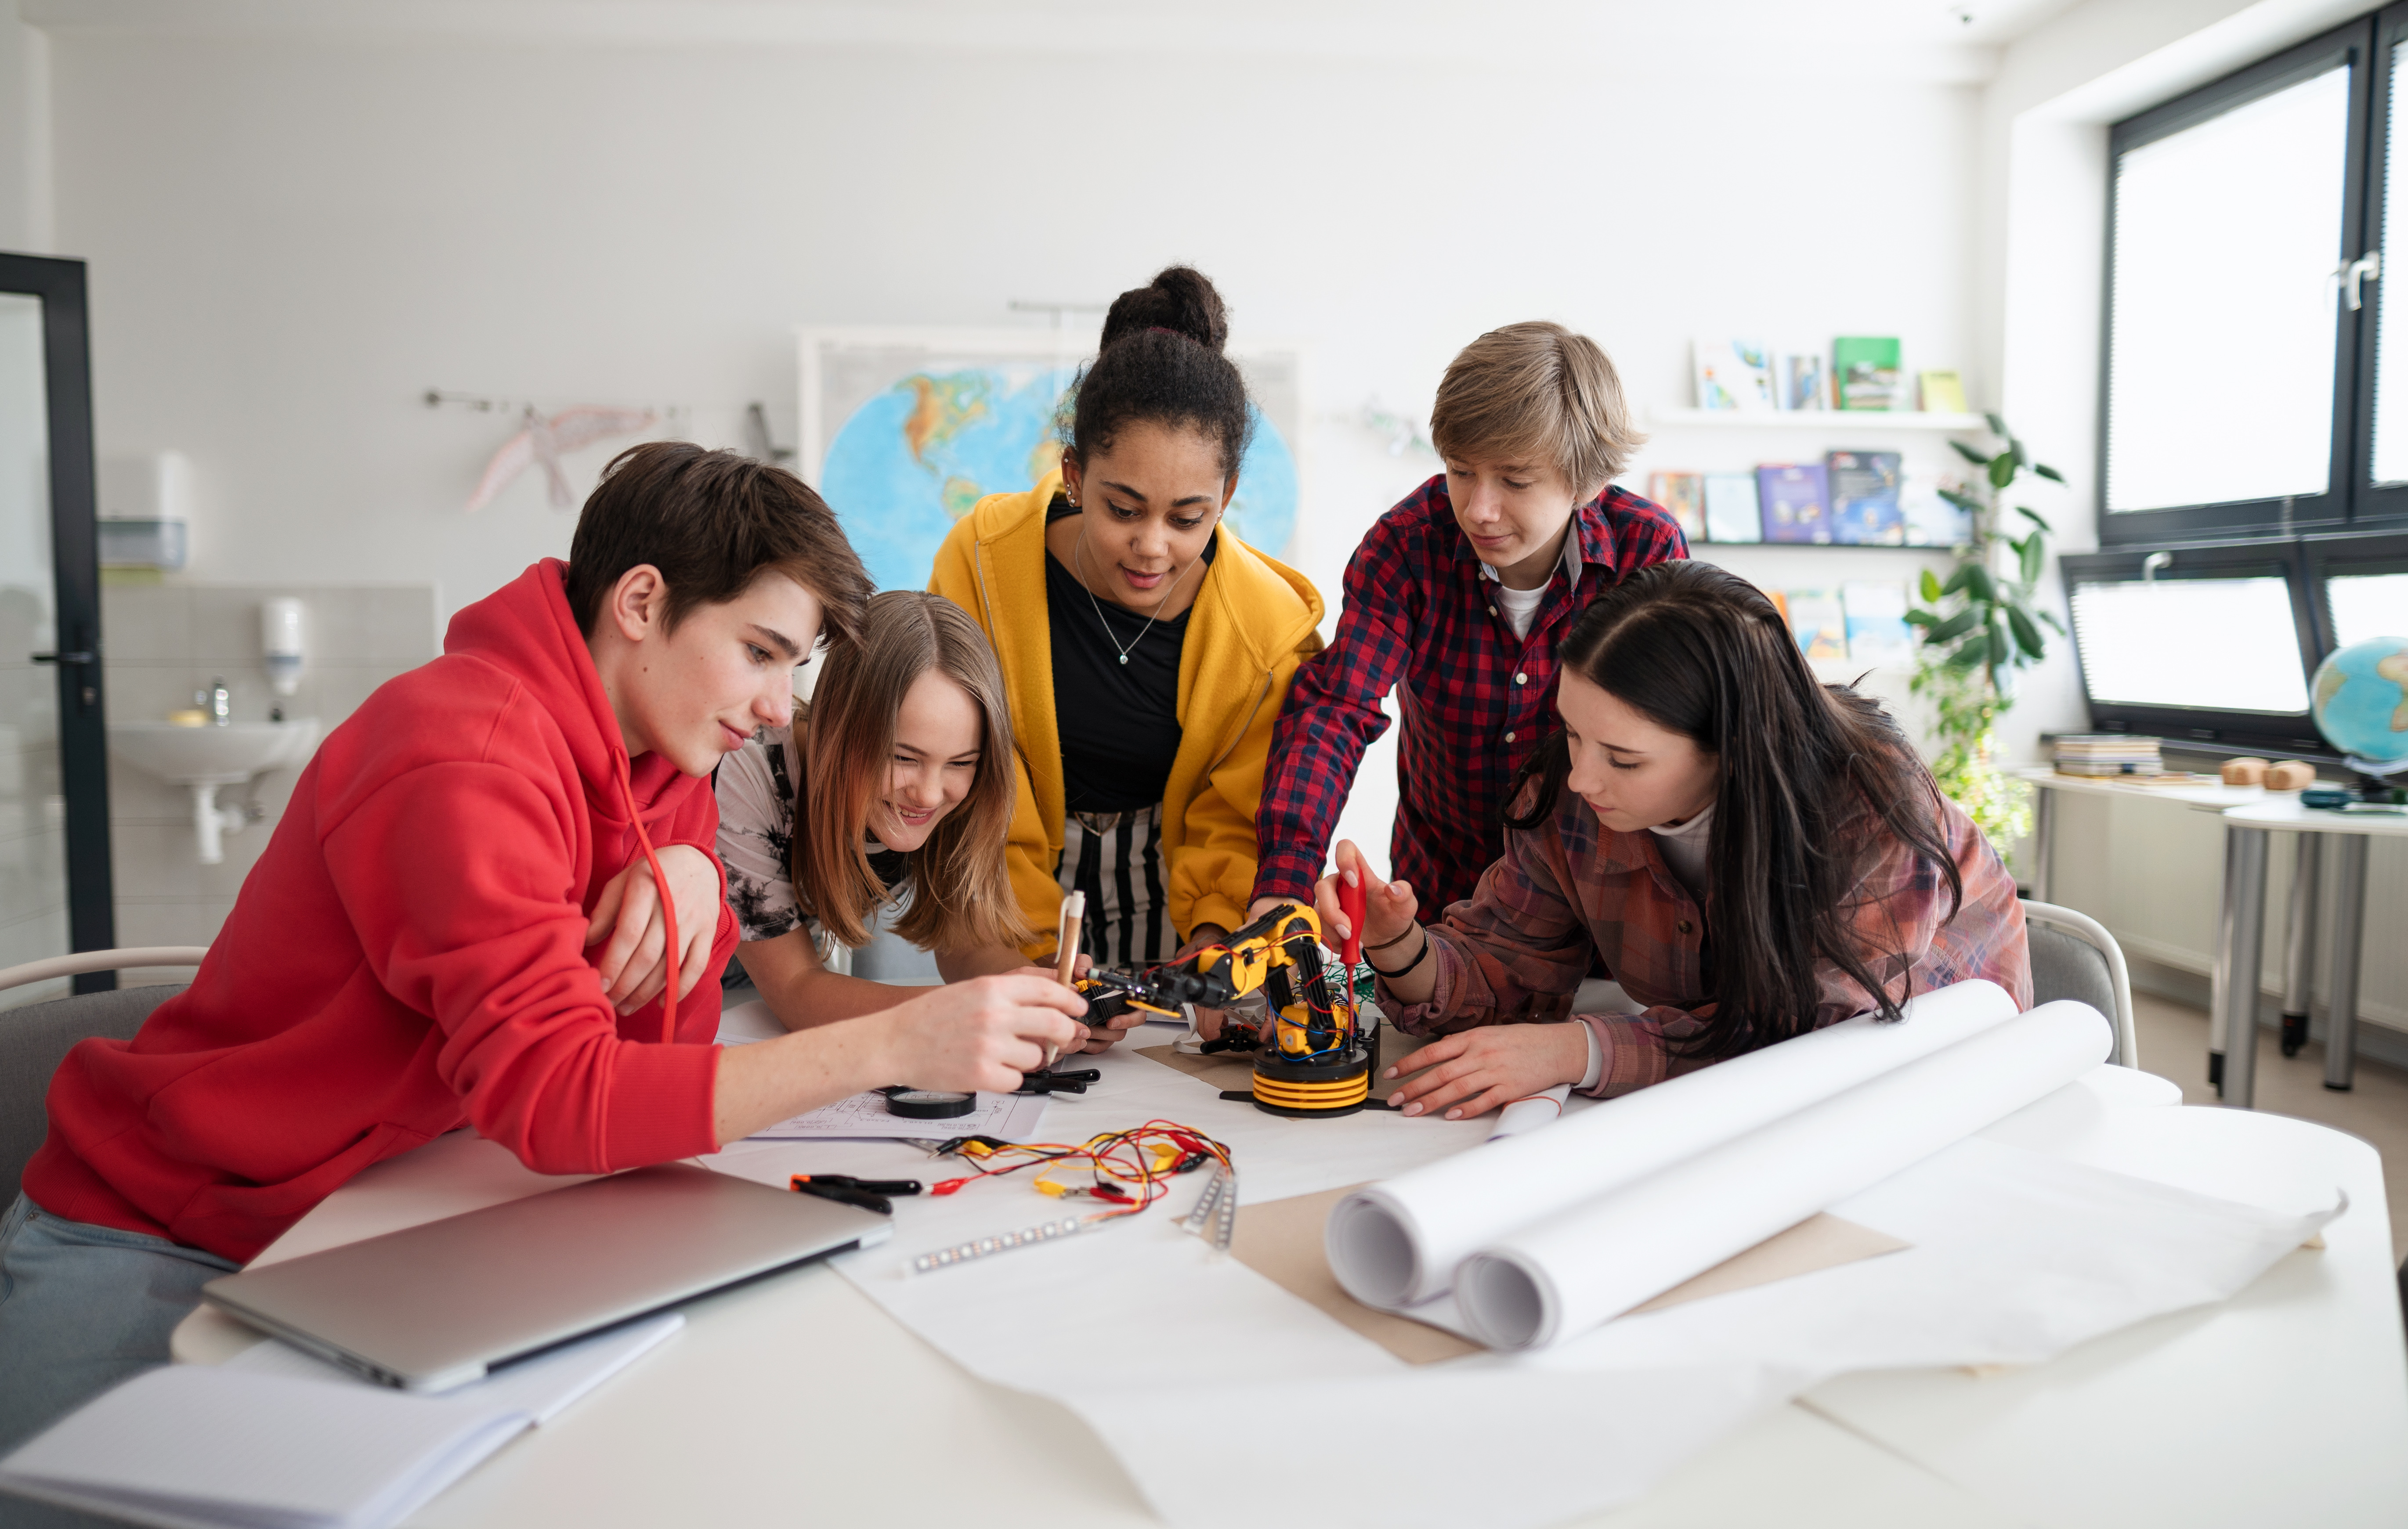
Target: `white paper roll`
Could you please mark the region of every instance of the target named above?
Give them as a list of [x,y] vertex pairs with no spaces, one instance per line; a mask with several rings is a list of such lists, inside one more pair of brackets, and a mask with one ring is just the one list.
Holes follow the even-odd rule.
[[1659,1174],[1567,1210],[1484,1248],[1464,1262],[1455,1287],[1455,1304],[1476,1337],[1495,1349],[1533,1349],[1577,1336],[1828,1207],[1969,1136],[2104,1062],[2113,1046],[2113,1026],[2089,1006],[2060,1000],[1798,1112]]
[[1857,1018],[1674,1079],[1575,1115],[1545,1129],[1483,1146],[1349,1195],[1326,1222],[1326,1250],[1333,1272],[1349,1293],[1369,1306],[1399,1310],[1449,1290],[1460,1262],[1479,1247],[1552,1214],[1636,1180],[2009,1021],[2017,1011],[2013,996],[1993,983],[1975,979],[1916,996],[1895,1024]]

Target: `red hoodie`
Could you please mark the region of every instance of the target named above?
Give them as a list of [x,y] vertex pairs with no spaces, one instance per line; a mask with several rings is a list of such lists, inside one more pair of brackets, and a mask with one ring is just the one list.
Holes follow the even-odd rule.
[[[442,657],[381,687],[319,748],[190,989],[158,1007],[133,1040],[87,1039],[67,1054],[48,1093],[49,1136],[23,1174],[24,1193],[53,1216],[156,1235],[244,1263],[360,1170],[466,1123],[547,1174],[609,1171],[714,1150],[716,981],[737,938],[724,898],[709,969],[679,1014],[679,1045],[663,1045],[659,1002],[622,1020],[607,1001],[583,934],[603,884],[641,855],[616,770],[624,745],[564,591],[564,564],[548,559],[452,620]],[[710,785],[651,752],[632,764],[632,792],[652,843],[713,850],[718,811]]]

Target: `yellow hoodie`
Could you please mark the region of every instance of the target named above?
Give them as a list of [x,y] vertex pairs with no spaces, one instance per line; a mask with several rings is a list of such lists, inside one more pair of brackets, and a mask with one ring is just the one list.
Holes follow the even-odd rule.
[[[1271,731],[1297,664],[1322,647],[1316,628],[1325,607],[1309,579],[1239,540],[1224,524],[1215,528],[1216,551],[1192,607],[1180,666],[1177,710],[1183,734],[1165,790],[1162,828],[1170,922],[1183,937],[1203,922],[1233,930],[1242,923],[1255,872],[1254,820]],[[1010,878],[1024,918],[1041,935],[1026,948],[1032,957],[1052,949],[1062,893],[1054,876],[1064,843],[1065,789],[1054,695],[1045,565],[1045,513],[1061,484],[1058,470],[1027,492],[986,496],[954,525],[937,555],[930,589],[958,603],[981,624],[998,656],[1010,701],[1019,759],[1017,800],[1006,847]]]

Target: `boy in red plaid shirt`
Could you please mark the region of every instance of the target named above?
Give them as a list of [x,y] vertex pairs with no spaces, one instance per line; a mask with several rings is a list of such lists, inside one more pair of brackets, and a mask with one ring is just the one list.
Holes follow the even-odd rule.
[[1556,640],[1586,603],[1641,566],[1688,555],[1684,535],[1666,510],[1610,484],[1641,443],[1612,362],[1594,342],[1552,322],[1523,322],[1483,335],[1451,363],[1433,406],[1432,436],[1446,468],[1379,520],[1349,564],[1335,641],[1298,669],[1273,736],[1256,820],[1258,866],[1250,918],[1277,900],[1309,900],[1364,750],[1388,726],[1381,699],[1396,688],[1403,721],[1391,870],[1433,915],[1467,896],[1502,850],[1500,820],[1507,785],[1549,733],[1556,689]]

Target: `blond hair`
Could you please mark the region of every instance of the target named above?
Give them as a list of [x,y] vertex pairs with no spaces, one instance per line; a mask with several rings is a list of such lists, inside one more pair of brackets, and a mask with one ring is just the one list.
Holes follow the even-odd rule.
[[932,669],[959,685],[982,713],[980,757],[971,789],[935,826],[926,841],[910,855],[910,905],[893,932],[923,949],[962,950],[1020,944],[1031,938],[1010,885],[1004,846],[1015,799],[1014,750],[1008,701],[996,655],[973,620],[951,600],[924,592],[896,589],[868,599],[857,637],[832,648],[807,711],[796,718],[797,780],[792,866],[798,908],[841,944],[856,948],[868,942],[868,917],[889,897],[864,849],[871,808],[890,775],[898,709],[911,686]]
[[1557,468],[1584,502],[1623,471],[1646,436],[1635,427],[1617,373],[1603,350],[1593,340],[1551,322],[1526,322],[1490,331],[1465,347],[1449,365],[1438,391],[1431,420],[1431,439],[1443,457],[1550,463]]

